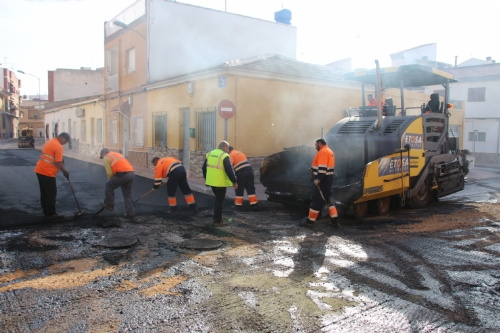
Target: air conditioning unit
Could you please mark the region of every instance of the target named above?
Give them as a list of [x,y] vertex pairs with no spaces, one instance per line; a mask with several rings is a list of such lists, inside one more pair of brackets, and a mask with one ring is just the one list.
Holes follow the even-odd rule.
[[76,111],[76,116],[79,117],[84,117],[85,115],[85,109],[81,108],[77,108]]
[[133,104],[133,96],[129,96],[128,99],[128,104],[131,105]]

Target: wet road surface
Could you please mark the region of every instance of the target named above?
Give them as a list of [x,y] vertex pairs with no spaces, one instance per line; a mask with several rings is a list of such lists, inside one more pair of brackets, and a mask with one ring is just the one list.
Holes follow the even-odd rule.
[[[103,212],[98,220],[90,220],[89,213],[75,221],[70,218],[77,209],[66,179],[58,177],[58,209],[70,217],[62,223],[44,223],[40,216],[38,184],[33,169],[40,151],[26,150],[0,150],[0,170],[2,177],[0,201],[0,331],[7,332],[369,332],[497,332],[500,319],[500,209],[499,202],[500,178],[484,179],[467,183],[466,189],[419,210],[394,209],[387,216],[370,216],[361,222],[343,216],[341,229],[332,229],[321,219],[313,229],[298,228],[297,223],[305,215],[302,211],[263,201],[259,212],[233,210],[231,200],[226,200],[223,217],[232,219],[229,227],[215,228],[210,225],[213,196],[194,193],[202,211],[192,216],[180,195],[181,212],[167,215],[166,192],[155,192],[138,203],[136,221],[122,219],[123,211]],[[94,212],[102,199],[105,177],[104,167],[66,158],[66,165],[83,211]],[[182,242],[192,239],[206,239],[222,241],[222,247],[208,252],[183,249]],[[150,190],[153,180],[135,177],[133,195],[134,199]],[[119,249],[103,246],[105,240],[133,240],[134,246]],[[123,208],[118,190],[116,208]]]

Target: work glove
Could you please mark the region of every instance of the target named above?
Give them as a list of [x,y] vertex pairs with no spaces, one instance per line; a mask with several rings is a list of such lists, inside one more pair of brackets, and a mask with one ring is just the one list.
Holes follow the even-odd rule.
[[66,179],[69,179],[69,172],[65,171],[63,171],[63,174]]
[[319,179],[315,179],[314,181],[314,185],[318,186],[320,184],[320,180]]

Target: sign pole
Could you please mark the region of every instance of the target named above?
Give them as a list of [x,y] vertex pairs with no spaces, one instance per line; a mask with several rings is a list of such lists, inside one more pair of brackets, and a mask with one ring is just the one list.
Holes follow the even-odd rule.
[[227,133],[228,127],[227,123],[228,125],[228,120],[226,119],[224,119],[224,140],[227,141]]

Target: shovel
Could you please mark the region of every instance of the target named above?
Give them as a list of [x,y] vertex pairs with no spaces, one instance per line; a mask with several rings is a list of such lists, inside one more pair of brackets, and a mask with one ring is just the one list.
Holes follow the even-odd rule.
[[[155,190],[150,190],[150,191],[144,194],[135,200],[134,199],[134,203],[135,203],[153,192],[155,192]],[[98,215],[104,210],[104,207],[103,207],[100,209],[90,218],[93,219]],[[165,182],[161,184],[160,187],[167,183]]]
[[[322,217],[329,216],[329,210],[328,203],[325,198],[319,186],[320,185],[316,185],[317,188],[323,200],[324,204],[322,208],[320,216]],[[311,173],[313,180],[313,182],[315,178],[312,170]]]
[[81,209],[77,200],[75,192],[71,182],[69,178],[67,178],[69,184],[76,202],[79,212],[74,214],[74,219],[76,219],[82,216],[84,212]]

